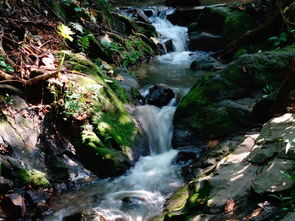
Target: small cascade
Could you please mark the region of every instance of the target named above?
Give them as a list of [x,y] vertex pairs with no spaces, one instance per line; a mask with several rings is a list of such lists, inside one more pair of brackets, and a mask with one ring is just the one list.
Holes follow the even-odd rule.
[[[150,7],[139,8],[133,7],[126,7],[118,9],[117,8],[117,12],[125,16],[130,17],[136,17],[136,11],[141,9],[146,21],[148,19],[155,28],[159,35],[159,41],[163,46],[165,50],[165,53],[167,53],[166,43],[170,40],[172,41],[173,51],[176,52],[182,52],[187,50],[188,34],[188,28],[180,26],[174,25],[167,19],[167,16],[174,13],[176,9],[174,8],[164,6],[156,7]],[[144,15],[146,10],[148,11],[149,17]]]
[[149,105],[145,105],[137,107],[137,115],[148,137],[149,143],[150,152],[152,155],[157,154],[163,153],[167,151],[171,148],[171,143],[173,127],[172,123],[173,117],[176,107],[174,106],[166,106],[162,108],[159,108],[155,106]]
[[188,29],[185,27],[174,25],[167,19],[167,15],[172,14],[175,10],[168,7],[161,7],[161,8],[157,10],[162,10],[157,12],[154,8],[154,12],[153,15],[149,19],[152,24],[156,29],[156,30],[160,35],[160,42],[162,38],[163,39],[170,39],[172,40],[173,48],[175,52],[181,52],[187,50],[188,34],[187,35]]
[[153,26],[156,28],[157,32],[161,34],[161,38],[160,39],[164,37],[172,40],[173,46],[174,51],[179,52],[185,51],[187,48],[187,42],[188,38],[187,33],[187,29],[186,27],[176,26],[174,25],[169,21],[165,18],[156,17],[151,19]]

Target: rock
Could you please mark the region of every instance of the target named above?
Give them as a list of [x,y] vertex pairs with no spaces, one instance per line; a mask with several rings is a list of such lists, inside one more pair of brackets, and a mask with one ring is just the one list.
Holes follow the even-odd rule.
[[124,197],[123,199],[122,197],[122,202],[128,204],[140,204],[145,201],[146,201],[146,199],[142,197]]
[[183,1],[175,0],[166,0],[165,4],[168,6],[173,6],[173,7],[177,6],[184,7],[193,6],[197,6],[201,5],[201,2],[198,0],[181,0]]
[[193,70],[213,71],[215,71],[223,67],[223,65],[218,61],[214,58],[210,56],[207,57],[203,57],[195,59],[191,64],[190,68]]
[[26,200],[27,198],[29,202],[35,206],[36,205],[41,202],[43,202],[49,199],[49,198],[48,194],[40,189],[41,190],[33,191],[32,190],[26,191],[25,197],[26,195]]
[[188,34],[189,38],[189,50],[193,51],[197,50],[208,51],[217,51],[223,49],[227,44],[227,43],[222,35],[215,35],[210,33],[204,32],[200,32],[194,31],[196,32],[191,32]]
[[167,86],[163,84],[158,84],[160,85],[156,85],[149,89],[149,92],[145,98],[146,103],[152,105],[154,105],[160,107],[164,106],[169,104],[169,103],[175,96],[175,95],[174,91]]
[[[128,96],[125,90],[115,81],[110,79],[106,76],[96,76],[97,80],[88,77],[75,75],[68,75],[67,78],[77,86],[77,90],[74,89],[71,93],[81,93],[82,90],[93,95],[89,97],[92,109],[89,109],[88,116],[92,119],[91,124],[87,124],[80,128],[75,135],[71,134],[75,148],[81,162],[85,165],[87,169],[102,177],[116,176],[122,174],[131,166],[134,146],[135,137],[140,135],[140,131],[134,122],[133,118],[126,108],[124,104],[128,103]],[[83,126],[83,121],[79,121],[77,125]],[[92,68],[96,70],[97,66],[92,63]],[[64,102],[74,102],[70,99]],[[82,106],[88,105],[85,102]],[[81,102],[80,99],[75,102]],[[75,57],[72,59],[80,59]],[[88,71],[93,71],[92,69]]]
[[[212,187],[209,198],[210,198],[207,203],[208,207],[211,208],[211,212],[222,212],[226,203],[228,199],[233,199],[240,202],[240,204],[247,202],[247,198],[249,195],[251,189],[251,185],[254,179],[256,178],[257,168],[248,164],[237,164],[239,165],[231,164],[227,164],[221,167],[218,171],[219,173],[211,179],[207,179]],[[233,173],[234,170],[237,173]],[[232,182],[227,182],[230,180]]]
[[154,12],[152,9],[144,9],[144,12],[147,17],[149,17],[153,16]]
[[286,114],[280,117],[274,118],[268,122],[264,125],[258,138],[257,139],[257,144],[254,149],[248,157],[248,161],[254,164],[264,164],[270,161],[276,156],[279,158],[284,159],[295,160],[295,151],[292,145],[294,145],[293,128],[295,124],[295,114]]
[[[222,137],[236,132],[251,125],[255,122],[252,112],[253,107],[258,101],[264,99],[258,94],[263,94],[263,88],[267,85],[273,85],[274,89],[282,81],[284,74],[287,70],[289,57],[295,58],[295,51],[292,45],[281,50],[252,54],[243,55],[227,65],[221,70],[211,73],[205,75],[195,84],[187,95],[183,97],[178,106],[174,116],[174,125],[175,131],[185,128],[194,133],[197,138],[204,139]],[[178,133],[174,133],[174,140],[179,140]]]
[[10,218],[17,218],[24,217],[26,210],[25,202],[24,198],[20,195],[16,193],[11,193],[13,194],[7,194],[3,200],[2,204],[5,214]]
[[293,185],[293,180],[288,178],[287,176],[282,173],[282,171],[286,173],[293,171],[294,171],[295,167],[295,164],[293,160],[278,159],[274,159],[276,160],[270,162],[265,166],[263,170],[255,180],[252,184],[252,187],[255,192],[259,194],[262,194],[270,192],[274,193],[275,192],[279,192],[284,191],[290,189]]
[[203,11],[198,18],[196,28],[192,31],[197,31],[202,32],[202,31],[210,33],[214,35],[221,35],[225,40],[223,44],[237,38],[248,30],[252,30],[256,25],[258,25],[253,16],[245,11],[234,8],[226,7],[215,6],[211,7],[206,7]]
[[182,165],[186,164],[190,161],[195,161],[199,157],[201,150],[199,150],[195,148],[182,148],[178,153],[175,159],[175,163],[178,164]]
[[200,142],[195,135],[194,132],[187,128],[180,126],[182,125],[177,125],[177,127],[174,127],[172,142],[173,149],[174,148],[178,149],[180,148],[190,146],[199,146]]
[[262,123],[266,122],[272,117],[272,113],[270,111],[266,111],[264,110],[269,110],[273,107],[275,103],[274,100],[269,99],[265,98],[267,99],[263,99],[257,102],[253,108],[253,116],[254,116],[256,121],[258,122],[262,122]]
[[180,210],[184,208],[186,204],[187,200],[189,196],[189,185],[187,184],[181,188],[175,193],[168,198],[166,202],[164,207],[165,212],[179,211]]
[[281,220],[282,221],[288,221],[295,220],[295,212],[288,212],[290,213],[286,213],[288,214],[284,216]]
[[170,39],[164,38],[166,39],[162,39],[161,42],[164,48],[164,52],[167,53],[172,52],[174,51],[172,39]]
[[196,19],[200,14],[203,11],[204,7],[200,6],[198,7],[181,8],[177,8],[174,12],[174,13],[167,15],[167,18],[172,24],[182,26],[189,26],[189,24],[196,22]]
[[205,7],[197,20],[197,25],[196,30],[203,31],[214,34],[221,35],[222,35],[223,27],[225,21],[229,10],[227,7]]
[[6,194],[9,190],[11,190],[13,185],[12,181],[9,180],[4,178],[5,177],[0,176],[0,195]]
[[32,165],[30,166],[41,168],[41,170],[45,170],[44,162],[44,158],[41,151],[38,147],[38,139],[42,126],[42,116],[39,116],[35,111],[30,111],[28,105],[25,100],[17,96],[14,96],[12,106],[10,112],[14,113],[12,118],[11,113],[7,110],[3,109],[4,116],[8,120],[3,121],[0,126],[0,144],[5,146],[9,146],[11,151],[10,155],[13,156],[17,160],[21,160],[24,165]]

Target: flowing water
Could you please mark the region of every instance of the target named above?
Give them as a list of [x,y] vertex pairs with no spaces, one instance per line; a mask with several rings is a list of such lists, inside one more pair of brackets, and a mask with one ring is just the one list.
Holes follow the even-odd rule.
[[[171,149],[171,143],[173,127],[173,117],[176,107],[175,108],[176,99],[173,99],[170,104],[161,108],[150,105],[138,106],[134,114],[138,117],[148,137],[150,152],[150,156],[141,157],[132,169],[131,169],[124,175],[114,179],[97,180],[82,187],[79,191],[60,196],[55,199],[52,204],[52,208],[55,212],[44,220],[61,220],[65,217],[76,213],[86,209],[93,208],[92,213],[96,216],[101,216],[109,220],[140,221],[144,221],[160,214],[165,200],[169,195],[177,190],[183,183],[180,173],[180,167],[172,162],[179,151]],[[163,38],[170,38],[173,42],[174,52],[169,53],[155,58],[151,63],[142,65],[135,69],[136,74],[142,87],[142,93],[147,93],[147,89],[152,85],[159,83],[165,83],[174,89],[180,97],[185,92],[197,81],[199,74],[189,70],[189,66],[193,59],[198,56],[208,56],[203,52],[192,52],[186,51],[187,35],[187,28],[172,25],[165,17],[171,9],[157,11],[155,7],[155,15],[151,17],[151,21]]]

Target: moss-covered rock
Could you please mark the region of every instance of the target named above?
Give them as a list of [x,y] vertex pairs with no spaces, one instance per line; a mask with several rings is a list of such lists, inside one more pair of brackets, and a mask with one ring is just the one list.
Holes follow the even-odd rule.
[[92,62],[82,54],[77,54],[66,51],[65,65],[69,70],[76,70],[71,74],[65,76],[61,83],[67,82],[67,86],[61,92],[58,84],[55,80],[51,81],[51,91],[63,99],[62,108],[62,112],[70,127],[73,127],[73,122],[77,123],[79,128],[77,134],[72,134],[74,143],[76,144],[84,165],[100,176],[114,176],[123,173],[131,165],[131,161],[133,157],[134,147],[136,146],[137,138],[141,135],[141,131],[136,125],[132,117],[124,105],[130,100],[126,90],[119,85],[116,80],[110,78],[102,68]]
[[179,211],[184,208],[189,197],[189,185],[187,184],[181,188],[169,198],[165,204],[165,210],[169,213],[171,213]]
[[260,53],[243,55],[226,66],[222,70],[205,75],[191,90],[181,101],[176,111],[174,120],[176,128],[188,128],[193,131],[198,137],[205,138],[211,138],[224,136],[238,131],[251,123],[251,115],[250,117],[251,108],[246,108],[241,98],[252,97],[260,101],[266,88],[272,88],[272,92],[278,91],[279,87],[279,83],[282,79],[287,70],[289,59],[294,58],[295,54],[294,45],[292,46],[279,50]]
[[226,18],[224,22],[223,29],[223,35],[227,41],[230,41],[235,39],[244,33],[249,30],[251,30],[256,27],[257,23],[253,17],[253,15],[251,15],[243,10],[235,9],[230,9],[229,13],[227,13]]
[[254,28],[258,25],[253,15],[244,10],[241,10],[237,8],[233,8],[225,6],[222,7],[215,6],[204,8],[202,12],[199,16],[196,22],[193,22],[190,26],[189,24],[190,49],[193,50],[199,49],[204,50],[214,51],[219,50],[226,46],[226,44],[235,39],[247,31]]
[[[190,182],[181,188],[169,198],[164,206],[164,211],[165,215],[164,220],[191,220],[190,218],[194,215],[201,213],[202,208],[206,207],[206,204],[209,198],[211,187],[208,181],[205,180],[203,181]],[[158,218],[161,220],[162,216]]]

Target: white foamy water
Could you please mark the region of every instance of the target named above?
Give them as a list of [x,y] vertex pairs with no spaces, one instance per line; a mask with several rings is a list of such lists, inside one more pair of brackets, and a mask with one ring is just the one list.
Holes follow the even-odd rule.
[[165,18],[156,17],[151,19],[153,25],[161,36],[172,40],[173,44],[174,51],[178,52],[185,51],[187,48],[188,35],[187,34],[188,29],[185,27],[174,25],[168,20]]
[[162,153],[168,151],[171,147],[171,142],[173,129],[173,125],[172,123],[173,117],[176,107],[172,106],[165,106],[161,108],[151,105],[146,105],[137,107],[137,115],[142,124],[143,127],[148,137],[150,151],[152,155]]

